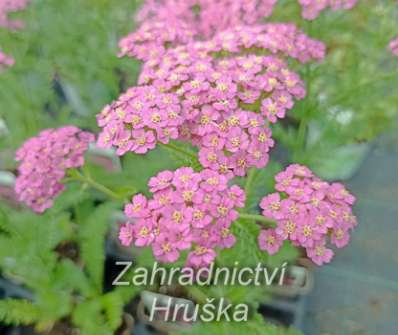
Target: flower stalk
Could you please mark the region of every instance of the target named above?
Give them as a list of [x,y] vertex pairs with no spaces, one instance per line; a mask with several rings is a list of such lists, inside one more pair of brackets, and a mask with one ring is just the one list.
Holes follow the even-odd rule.
[[77,170],[72,170],[74,171],[69,173],[69,178],[65,181],[78,181],[91,187],[115,200],[121,201],[119,200],[125,200],[122,196],[116,193],[102,184],[94,180],[89,176],[85,175],[81,173]]

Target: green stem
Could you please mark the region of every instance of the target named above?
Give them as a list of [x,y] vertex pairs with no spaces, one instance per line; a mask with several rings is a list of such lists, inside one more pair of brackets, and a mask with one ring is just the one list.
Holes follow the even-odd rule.
[[239,214],[239,218],[244,219],[260,222],[267,225],[267,226],[272,225],[272,226],[275,225],[275,221],[258,214],[240,213]]
[[[306,96],[305,100],[303,104],[302,116],[297,134],[297,142],[296,155],[300,155],[305,151],[306,143],[306,137],[308,122],[308,111],[311,107],[311,103],[310,99],[311,99],[312,78],[311,65],[307,63],[305,74],[305,81],[307,85]],[[312,21],[308,21],[310,22],[306,22],[308,33],[311,37],[312,31]],[[295,161],[299,157],[294,157]]]
[[171,143],[165,144],[161,143],[159,144],[169,150],[179,153],[191,159],[197,160],[197,156],[192,152],[184,149]]
[[66,181],[71,180],[79,181],[86,184],[99,191],[116,200],[120,201],[125,199],[110,189],[94,180],[90,177],[82,174],[78,171],[74,170],[73,174],[70,174],[70,178],[66,179]]
[[248,201],[250,191],[254,178],[256,170],[254,168],[250,168],[248,172],[246,181],[245,186],[246,201],[247,199]]

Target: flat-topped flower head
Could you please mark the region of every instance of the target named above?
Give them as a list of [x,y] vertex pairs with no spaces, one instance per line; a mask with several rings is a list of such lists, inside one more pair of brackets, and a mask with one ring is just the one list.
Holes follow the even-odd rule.
[[312,20],[318,17],[321,12],[328,8],[334,11],[339,10],[348,10],[353,8],[357,4],[358,0],[297,0],[302,7],[302,17],[308,20]]
[[39,135],[28,140],[20,147],[16,154],[16,160],[21,162],[18,168],[19,175],[16,180],[15,189],[20,201],[25,203],[35,211],[41,213],[52,206],[54,198],[64,190],[64,185],[60,182],[65,176],[67,168],[68,169],[81,167],[84,163],[84,155],[90,143],[95,139],[93,134],[83,131],[76,127],[72,126],[67,126],[62,128],[44,130]]
[[216,256],[216,250],[233,247],[236,240],[229,228],[238,217],[237,208],[244,206],[245,198],[244,190],[237,186],[228,186],[228,179],[223,175],[211,170],[204,170],[196,173],[192,168],[183,167],[173,171],[163,171],[151,178],[148,185],[153,196],[150,200],[141,194],[135,195],[130,203],[125,206],[125,214],[130,221],[121,226],[119,236],[122,244],[128,246],[132,244],[138,247],[151,246],[156,259],[162,262],[174,262],[179,258],[182,250],[192,250],[188,255],[187,264],[194,267],[208,265]]
[[101,113],[97,115],[97,123],[102,129],[98,139],[98,146],[103,148],[116,147],[116,154],[123,155],[129,152],[134,152],[138,154],[144,154],[155,148],[158,142],[167,144],[171,139],[177,139],[179,135],[179,127],[183,122],[180,111],[181,106],[177,96],[173,93],[162,93],[161,90],[152,86],[143,86],[131,88],[116,101],[104,108]]
[[[230,51],[239,49],[237,41],[230,30],[241,26],[256,26],[265,18],[271,15],[278,0],[237,0],[233,1],[227,0],[212,1],[206,0],[167,0],[159,1],[147,0],[136,17],[138,28],[120,41],[120,56],[126,55],[146,61],[162,57],[168,50],[197,41],[208,41],[207,45],[216,45],[212,39],[221,33],[225,32],[222,46]],[[302,9],[302,17],[309,20],[315,19],[323,11],[329,8],[334,11],[351,9],[355,6],[358,0],[297,0]],[[256,44],[256,39],[267,40],[263,36],[259,36],[257,31],[244,31],[239,40],[249,48]],[[283,39],[269,40],[269,45],[274,47],[284,43]],[[306,44],[299,43],[304,49]]]
[[272,12],[277,0],[251,0],[239,1],[221,0],[217,1],[201,0],[165,0],[159,1],[147,0],[136,16],[136,20],[138,24],[138,29],[127,36],[120,41],[121,56],[128,55],[143,60],[151,59],[162,56],[168,48],[173,48],[179,45],[187,44],[196,40],[205,40],[211,38],[217,33],[238,25],[251,25],[257,23],[261,18],[268,17]]
[[275,252],[265,241],[268,235],[276,234],[281,240],[290,240],[297,246],[305,248],[308,256],[318,265],[329,262],[334,253],[326,247],[328,242],[340,249],[349,243],[350,232],[356,225],[356,219],[352,212],[352,206],[355,202],[355,197],[347,191],[343,184],[337,183],[330,184],[320,179],[307,167],[297,164],[292,164],[275,176],[277,193],[269,194],[261,200],[260,206],[263,210],[263,216],[276,221],[277,227],[270,232],[262,232],[259,238],[260,249]]
[[[296,73],[289,69],[283,58],[292,57],[304,62],[323,58],[324,52],[323,44],[307,37],[292,24],[267,24],[258,26],[239,26],[220,33],[208,42],[195,42],[168,50],[162,57],[145,62],[138,83],[146,88],[173,96],[174,106],[182,121],[175,129],[179,140],[188,141],[199,148],[199,160],[204,167],[228,176],[233,175],[244,176],[250,167],[263,168],[268,162],[268,152],[274,144],[267,121],[275,122],[286,115],[287,111],[293,108],[295,100],[305,97],[304,84]],[[110,129],[104,128],[105,140],[109,143],[112,139],[115,121],[106,107],[98,119],[99,126],[104,127],[105,120],[110,124]],[[254,38],[249,44],[246,39],[249,34]],[[266,51],[270,55],[263,56],[261,51]],[[145,125],[154,128],[153,123]],[[229,44],[233,40],[234,48]],[[155,111],[158,118],[161,113]]]

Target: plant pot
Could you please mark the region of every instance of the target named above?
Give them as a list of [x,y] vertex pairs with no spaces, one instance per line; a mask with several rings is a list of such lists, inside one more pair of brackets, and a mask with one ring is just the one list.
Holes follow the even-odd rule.
[[15,283],[10,281],[3,278],[0,278],[0,299],[13,298],[32,300],[33,296],[30,291]]
[[307,258],[299,258],[296,264],[288,268],[287,274],[283,285],[271,285],[269,289],[272,295],[272,299],[261,304],[259,311],[264,317],[268,321],[276,325],[289,327],[292,326],[299,329],[302,327],[305,311],[307,296],[312,290],[314,285],[313,264]]
[[283,285],[272,285],[269,287],[270,291],[273,295],[278,295],[284,297],[293,298],[299,296],[306,295],[312,291],[314,284],[314,279],[312,267],[312,263],[306,259],[300,258],[295,265],[289,267],[285,277]]

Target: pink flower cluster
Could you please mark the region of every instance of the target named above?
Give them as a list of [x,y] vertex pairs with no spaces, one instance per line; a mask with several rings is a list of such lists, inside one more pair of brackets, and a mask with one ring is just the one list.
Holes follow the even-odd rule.
[[[136,17],[139,26],[137,31],[131,33],[120,41],[121,55],[128,54],[139,59],[143,59],[160,57],[167,48],[171,48],[201,40],[207,40],[219,33],[240,26],[252,26],[258,24],[263,19],[271,15],[278,0],[220,0],[216,1],[210,0],[147,0]],[[333,10],[344,9],[350,9],[355,6],[358,0],[297,0],[302,7],[302,16],[306,19],[315,19],[321,11],[329,8]]]
[[302,15],[304,19],[311,20],[317,18],[322,11],[328,8],[330,8],[334,11],[342,9],[347,10],[351,9],[357,4],[358,0],[297,0],[302,7]]
[[[9,13],[25,9],[28,4],[29,4],[30,0],[0,0],[0,26],[9,29],[19,29],[23,27],[23,22],[19,20],[9,20]],[[14,65],[14,59],[12,57],[5,54],[0,50],[0,71],[10,66]]]
[[130,203],[125,206],[125,215],[132,220],[122,225],[119,234],[120,242],[127,247],[133,244],[138,247],[151,246],[154,255],[157,260],[167,263],[178,261],[183,250],[190,250],[187,259],[187,265],[195,268],[205,266],[211,263],[216,257],[216,249],[231,248],[235,243],[235,238],[230,229],[231,223],[239,217],[236,208],[244,206],[245,198],[243,190],[237,186],[228,186],[226,177],[209,170],[194,172],[190,167],[183,167],[173,171],[164,171],[149,180],[148,186],[153,194],[152,199],[148,199],[141,194],[135,195]]
[[120,46],[122,50],[122,54],[125,54],[132,44],[135,45],[134,51],[135,57],[142,59],[148,56],[148,50],[151,58],[155,58],[164,52],[166,47],[174,47],[192,42],[196,40],[202,40],[211,38],[217,33],[236,26],[255,24],[260,18],[270,16],[277,0],[247,0],[243,1],[229,0],[163,0],[159,1],[153,0],[148,0],[144,5],[136,17],[140,25],[137,31],[132,33],[120,41]]
[[[223,174],[244,176],[250,166],[264,167],[268,160],[268,151],[274,145],[268,123],[274,123],[280,118],[285,117],[286,111],[292,108],[296,99],[302,99],[305,95],[304,85],[298,75],[289,69],[283,58],[289,56],[303,62],[323,58],[325,49],[323,44],[308,37],[291,24],[268,24],[259,26],[246,27],[237,27],[218,34],[211,40],[204,42],[196,42],[168,50],[159,58],[148,58],[143,67],[139,80],[140,87],[132,88],[111,105],[106,107],[98,117],[98,125],[103,128],[99,138],[99,146],[116,146],[120,155],[128,151],[143,153],[155,147],[157,141],[166,144],[170,139],[187,140],[199,148],[199,160],[203,166]],[[144,147],[134,144],[137,130]]]
[[14,63],[14,59],[11,57],[7,55],[0,51],[0,71],[4,69],[13,65]]
[[9,15],[10,13],[22,10],[26,8],[30,1],[31,0],[0,0],[0,27],[4,27],[10,29],[19,29],[23,27],[23,22],[22,22],[18,20],[11,20],[9,19]]
[[305,248],[307,255],[318,265],[329,262],[333,256],[333,251],[326,246],[329,241],[338,248],[342,248],[348,244],[351,230],[356,226],[356,219],[352,212],[352,206],[355,201],[354,196],[349,193],[342,184],[338,183],[329,184],[316,177],[307,167],[293,163],[284,171],[275,176],[277,193],[270,194],[262,199],[260,206],[263,210],[263,215],[276,221],[276,228],[267,229],[261,231],[258,238],[260,249],[265,250],[272,255],[280,249],[284,240],[290,240],[295,245]]
[[117,149],[116,154],[123,155],[129,151],[140,154],[144,154],[155,147],[157,142],[166,144],[172,139],[177,139],[179,135],[179,128],[184,121],[181,115],[181,106],[178,97],[175,93],[163,93],[154,86],[141,86],[131,88],[116,101],[104,108],[101,113],[97,115],[97,123],[103,129],[98,139],[98,146],[102,148],[108,148],[115,146]]
[[64,190],[64,185],[60,182],[65,176],[66,169],[81,167],[84,163],[84,154],[87,149],[90,142],[94,141],[94,136],[90,133],[81,130],[73,126],[67,126],[59,129],[48,129],[43,131],[36,137],[31,138],[23,144],[16,154],[16,160],[21,162],[18,168],[19,175],[16,180],[15,189],[20,201],[24,202],[35,211],[39,213],[43,212],[53,205],[53,199]]
[[390,51],[396,56],[398,56],[398,38],[393,39],[390,43],[389,46]]
[[[192,39],[186,39],[180,40],[174,44],[159,42],[159,36],[152,34],[145,34],[143,38],[138,39],[134,33],[122,39],[120,43],[120,47],[121,51],[119,55],[133,57],[144,61],[157,62],[162,62],[162,56],[166,54],[167,58],[167,51],[184,48],[188,50],[194,49],[201,52],[211,53],[220,52],[225,55],[229,53],[238,53],[253,54],[257,52],[266,51],[270,53],[293,57],[304,63],[313,60],[318,60],[323,59],[325,52],[325,45],[319,41],[310,38],[298,29],[294,24],[273,23],[258,25],[242,25],[234,26],[219,32],[212,37],[203,41],[196,41]],[[177,35],[188,33],[185,31]]]

